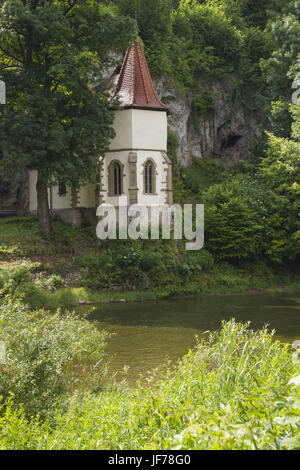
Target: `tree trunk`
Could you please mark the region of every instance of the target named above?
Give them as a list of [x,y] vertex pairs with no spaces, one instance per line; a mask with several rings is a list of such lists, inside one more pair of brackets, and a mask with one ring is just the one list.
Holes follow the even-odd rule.
[[49,233],[51,230],[51,225],[49,208],[48,197],[48,189],[46,180],[44,180],[38,172],[38,178],[36,186],[37,196],[37,212],[39,220],[39,224],[41,229],[44,233]]

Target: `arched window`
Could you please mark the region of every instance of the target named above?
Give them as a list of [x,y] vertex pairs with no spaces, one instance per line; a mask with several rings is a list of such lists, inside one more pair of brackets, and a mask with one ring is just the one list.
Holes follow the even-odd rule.
[[109,196],[121,196],[123,193],[123,165],[118,161],[114,161],[110,163],[109,168],[108,174],[109,192]]
[[154,194],[155,192],[155,168],[154,164],[151,160],[147,160],[144,166],[144,193],[147,194]]
[[114,194],[119,196],[120,195],[122,194],[122,185],[121,170],[121,166],[119,163],[115,163],[114,166]]
[[65,197],[67,193],[67,189],[65,184],[63,183],[59,183],[58,192],[59,196],[61,197]]

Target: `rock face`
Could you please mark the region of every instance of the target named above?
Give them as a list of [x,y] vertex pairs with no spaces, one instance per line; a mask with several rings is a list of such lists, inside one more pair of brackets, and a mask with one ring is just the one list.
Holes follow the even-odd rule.
[[[238,88],[232,76],[228,75],[224,80],[214,80],[210,83],[199,80],[198,89],[208,92],[212,98],[212,106],[208,112],[195,113],[193,102],[195,98],[195,92],[191,91],[186,94],[179,91],[165,78],[153,80],[159,98],[170,107],[169,127],[179,135],[179,147],[178,151],[179,161],[182,165],[187,166],[191,163],[193,158],[201,158],[209,156],[230,166],[240,161],[248,158],[252,135],[259,135],[256,116],[244,107],[238,94]],[[0,175],[0,211],[16,210],[20,213],[26,211],[27,187],[27,180],[26,171],[15,174],[12,178]],[[116,63],[120,62],[118,55],[114,60],[112,66],[106,75],[111,75]]]
[[27,179],[27,171],[20,171],[22,172],[17,172],[12,176],[0,175],[0,214],[2,211],[4,215],[6,211],[15,211],[19,214],[26,213],[28,184]]
[[248,157],[252,135],[259,135],[256,119],[243,106],[237,95],[237,87],[232,76],[228,76],[225,80],[199,84],[202,89],[212,97],[212,108],[208,112],[196,113],[193,107],[193,101],[196,95],[191,92],[184,94],[175,89],[166,79],[162,78],[155,81],[156,89],[161,100],[170,107],[169,124],[170,128],[178,134],[179,140],[179,147],[178,151],[179,161],[183,166],[188,166],[194,158],[212,157],[230,166]]

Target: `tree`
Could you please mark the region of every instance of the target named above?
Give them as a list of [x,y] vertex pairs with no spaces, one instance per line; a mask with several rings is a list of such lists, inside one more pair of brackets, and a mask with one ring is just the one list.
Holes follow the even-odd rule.
[[145,52],[150,69],[153,76],[158,76],[168,71],[168,42],[171,36],[172,30],[171,14],[172,8],[172,0],[113,0],[118,6],[121,13],[130,17],[136,20],[140,36],[145,46]]
[[[262,176],[267,185],[279,196],[286,199],[287,203],[284,213],[277,210],[277,217],[282,217],[282,222],[277,226],[281,229],[277,232],[282,234],[277,237],[277,245],[280,241],[277,258],[284,258],[295,261],[299,260],[300,250],[300,223],[299,219],[300,205],[300,143],[292,140],[276,137],[270,134],[269,136],[268,149],[266,155],[262,160],[261,165],[261,170]],[[270,249],[272,248],[270,243]]]
[[262,65],[268,85],[268,97],[271,104],[270,123],[270,127],[273,133],[279,137],[287,138],[291,137],[291,128],[292,118],[290,108],[293,90],[292,86],[294,78],[293,69],[297,61],[298,54],[300,53],[300,4],[295,0],[293,0],[281,6],[281,15],[279,11],[269,23],[267,29],[267,34],[269,35],[273,45],[273,52],[268,60],[262,61]]
[[105,1],[97,0],[0,0],[0,74],[7,86],[7,105],[1,109],[0,122],[0,142],[5,151],[1,161],[2,171],[14,170],[18,166],[29,166],[38,172],[37,189],[38,213],[41,229],[47,233],[51,228],[48,203],[47,190],[49,184],[63,183],[76,187],[95,179],[97,157],[106,150],[114,133],[112,128],[113,116],[109,108],[109,97],[103,77],[103,72],[109,60],[109,51],[113,49],[121,50],[137,35],[134,21],[118,15],[114,8],[107,5]]

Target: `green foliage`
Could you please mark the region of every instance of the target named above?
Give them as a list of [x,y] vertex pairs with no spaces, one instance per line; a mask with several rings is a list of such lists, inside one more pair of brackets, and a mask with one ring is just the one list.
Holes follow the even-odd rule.
[[[115,15],[114,10],[95,1],[82,0],[71,3],[66,1],[57,2],[38,0],[33,3],[29,1],[12,0],[4,1],[0,0],[0,70],[2,78],[7,84],[7,105],[0,110],[0,143],[6,147],[0,164],[6,172],[14,172],[17,167],[22,168],[28,165],[38,171],[37,202],[41,226],[47,234],[50,230],[49,213],[47,195],[47,184],[61,182],[75,187],[94,180],[97,168],[96,158],[108,148],[110,139],[114,137],[113,116],[110,109],[110,98],[104,86],[103,71],[107,63],[107,53],[113,49],[121,49],[137,34],[133,21]],[[95,89],[95,77],[97,77],[97,85]]]
[[300,143],[286,139],[278,138],[271,135],[269,137],[269,146],[266,157],[262,160],[261,167],[262,175],[267,185],[278,195],[277,200],[281,199],[283,204],[278,212],[277,217],[283,221],[278,223],[281,228],[281,236],[276,239],[274,248],[278,253],[279,258],[285,257],[291,259],[298,259],[300,251],[300,241],[299,237],[300,225],[299,219],[300,201]]
[[207,339],[201,339],[194,351],[190,351],[174,370],[168,367],[149,375],[147,387],[138,384],[132,391],[122,387],[98,395],[87,394],[72,397],[67,412],[59,410],[55,417],[55,427],[50,427],[48,423],[39,423],[37,419],[27,420],[22,412],[14,409],[11,402],[4,408],[0,423],[0,449],[74,449],[78,450],[97,449],[205,449],[246,449],[299,449],[299,386],[289,383],[294,374],[299,373],[299,365],[294,364],[288,346],[282,346],[265,329],[257,332],[250,330],[249,325],[240,325],[233,321],[223,324],[222,331],[208,335]]
[[276,136],[269,135],[269,148],[266,157],[262,160],[261,167],[263,176],[270,186],[279,194],[286,195],[292,200],[297,200],[299,195],[300,169],[300,143],[285,139],[274,137]]
[[118,6],[121,13],[130,17],[136,19],[140,36],[145,45],[145,51],[148,63],[153,76],[158,76],[169,71],[168,47],[167,45],[171,35],[171,6],[172,0],[114,0]]
[[[108,108],[108,96],[103,92],[94,93],[90,76],[97,76],[101,82],[107,48],[124,46],[131,37],[133,24],[127,21],[127,32],[122,22],[106,9],[100,9],[97,2],[82,1],[71,6],[66,2],[27,2],[23,3],[18,0],[11,0],[7,2],[1,2],[0,65],[1,73],[7,84],[8,94],[7,105],[1,110],[0,131],[0,140],[5,143],[6,150],[2,163],[6,169],[30,163],[31,167],[37,169],[48,183],[52,179],[70,184],[90,181],[95,169],[91,157],[96,156],[108,146],[109,140],[113,136],[112,125],[113,118]],[[96,55],[101,51],[102,57],[101,63],[95,61]]]
[[266,31],[271,40],[272,48],[272,52],[269,58],[264,58],[261,63],[262,68],[264,72],[268,87],[268,97],[270,104],[270,118],[271,130],[276,136],[287,138],[291,137],[291,117],[290,108],[293,90],[292,86],[298,66],[297,65],[300,52],[300,12],[299,3],[295,0],[284,4],[276,5],[273,14],[270,14],[270,20],[267,26]]
[[272,130],[276,136],[285,138],[289,138],[291,133],[291,129],[292,119],[290,108],[290,103],[281,97],[276,101],[271,102],[271,108],[270,121]]
[[0,269],[0,290],[1,296],[8,295],[15,299],[27,300],[30,295],[35,291],[35,287],[31,284],[32,272],[34,272],[35,266],[28,263],[25,263],[13,269]]
[[228,169],[210,159],[194,160],[191,167],[180,169],[182,181],[175,180],[175,193],[177,200],[185,202],[194,198],[196,203],[201,199],[205,205],[205,235],[206,247],[217,260],[226,260],[257,259],[262,256],[267,261],[284,264],[292,261],[297,262],[299,254],[299,186],[300,177],[299,172],[299,143],[266,135],[262,137],[266,149],[264,158],[260,159],[260,166],[257,170],[257,162],[245,162]]
[[177,153],[179,145],[179,138],[177,133],[168,128],[168,139],[167,143],[168,155],[171,159],[173,164],[176,165],[178,161],[178,157]]
[[212,255],[207,250],[203,249],[202,250],[194,252],[188,252],[187,254],[187,258],[186,262],[189,269],[190,270],[194,272],[197,271],[201,272],[202,271],[209,271],[213,268],[214,264],[214,259]]
[[[297,233],[299,229],[298,214],[298,200],[292,200],[285,191],[280,191],[279,179],[276,183],[274,169],[280,164],[276,155],[270,148],[268,153],[275,156],[264,158],[262,165],[262,174],[250,175],[238,175],[222,184],[213,186],[207,189],[203,195],[206,206],[206,220],[205,224],[207,248],[219,259],[257,258],[263,256],[270,261],[280,263],[290,260],[296,260],[299,252]],[[289,181],[284,176],[282,171],[278,170],[278,175],[285,182]],[[287,172],[292,170],[287,160]],[[270,161],[276,162],[273,169]],[[297,187],[291,183],[292,189]]]
[[181,169],[181,175],[183,179],[184,184],[186,188],[196,194],[201,195],[203,190],[210,186],[214,184],[220,183],[230,176],[230,170],[226,169],[223,165],[217,162],[211,158],[204,158],[202,159],[195,159],[190,167],[184,168]]
[[193,96],[192,105],[191,104],[193,113],[197,116],[199,116],[207,114],[215,110],[213,99],[213,93],[210,91],[206,90],[201,93],[199,93]]
[[242,46],[240,33],[235,29],[222,11],[217,7],[210,5],[199,4],[195,2],[188,2],[182,1],[178,9],[173,12],[173,37],[170,46],[170,56],[172,61],[173,69],[177,77],[185,86],[189,86],[193,84],[195,79],[202,73],[207,74],[218,74],[235,70],[238,66]]
[[[115,243],[111,241],[107,244],[103,244],[101,248],[92,254],[80,257],[80,261],[83,283],[94,290],[101,288],[118,288],[134,290],[151,288],[156,290],[169,289],[171,293],[183,290],[184,279],[190,278],[193,272],[209,271],[213,265],[213,257],[204,250],[192,257],[185,249],[184,242],[168,241],[146,241],[137,243],[131,242],[123,243],[119,241]],[[196,288],[193,284],[185,287],[193,292]]]
[[249,208],[246,203],[226,192],[226,185],[217,185],[207,191],[204,195],[204,202],[215,201],[215,204],[208,205],[206,209],[205,216],[206,247],[210,250],[220,259],[238,259],[253,258],[257,253],[257,247],[259,247],[261,226],[257,222],[255,212]]
[[40,414],[41,417],[52,416],[60,398],[66,398],[66,394],[77,389],[89,388],[95,390],[102,386],[104,370],[100,365],[103,358],[103,349],[107,335],[99,331],[87,320],[77,318],[74,314],[48,313],[43,310],[35,312],[30,311],[25,306],[6,297],[1,299],[0,308],[0,339],[5,342],[7,353],[7,359],[6,364],[0,365],[0,395],[5,402],[13,394],[14,405],[22,406],[28,416]]

